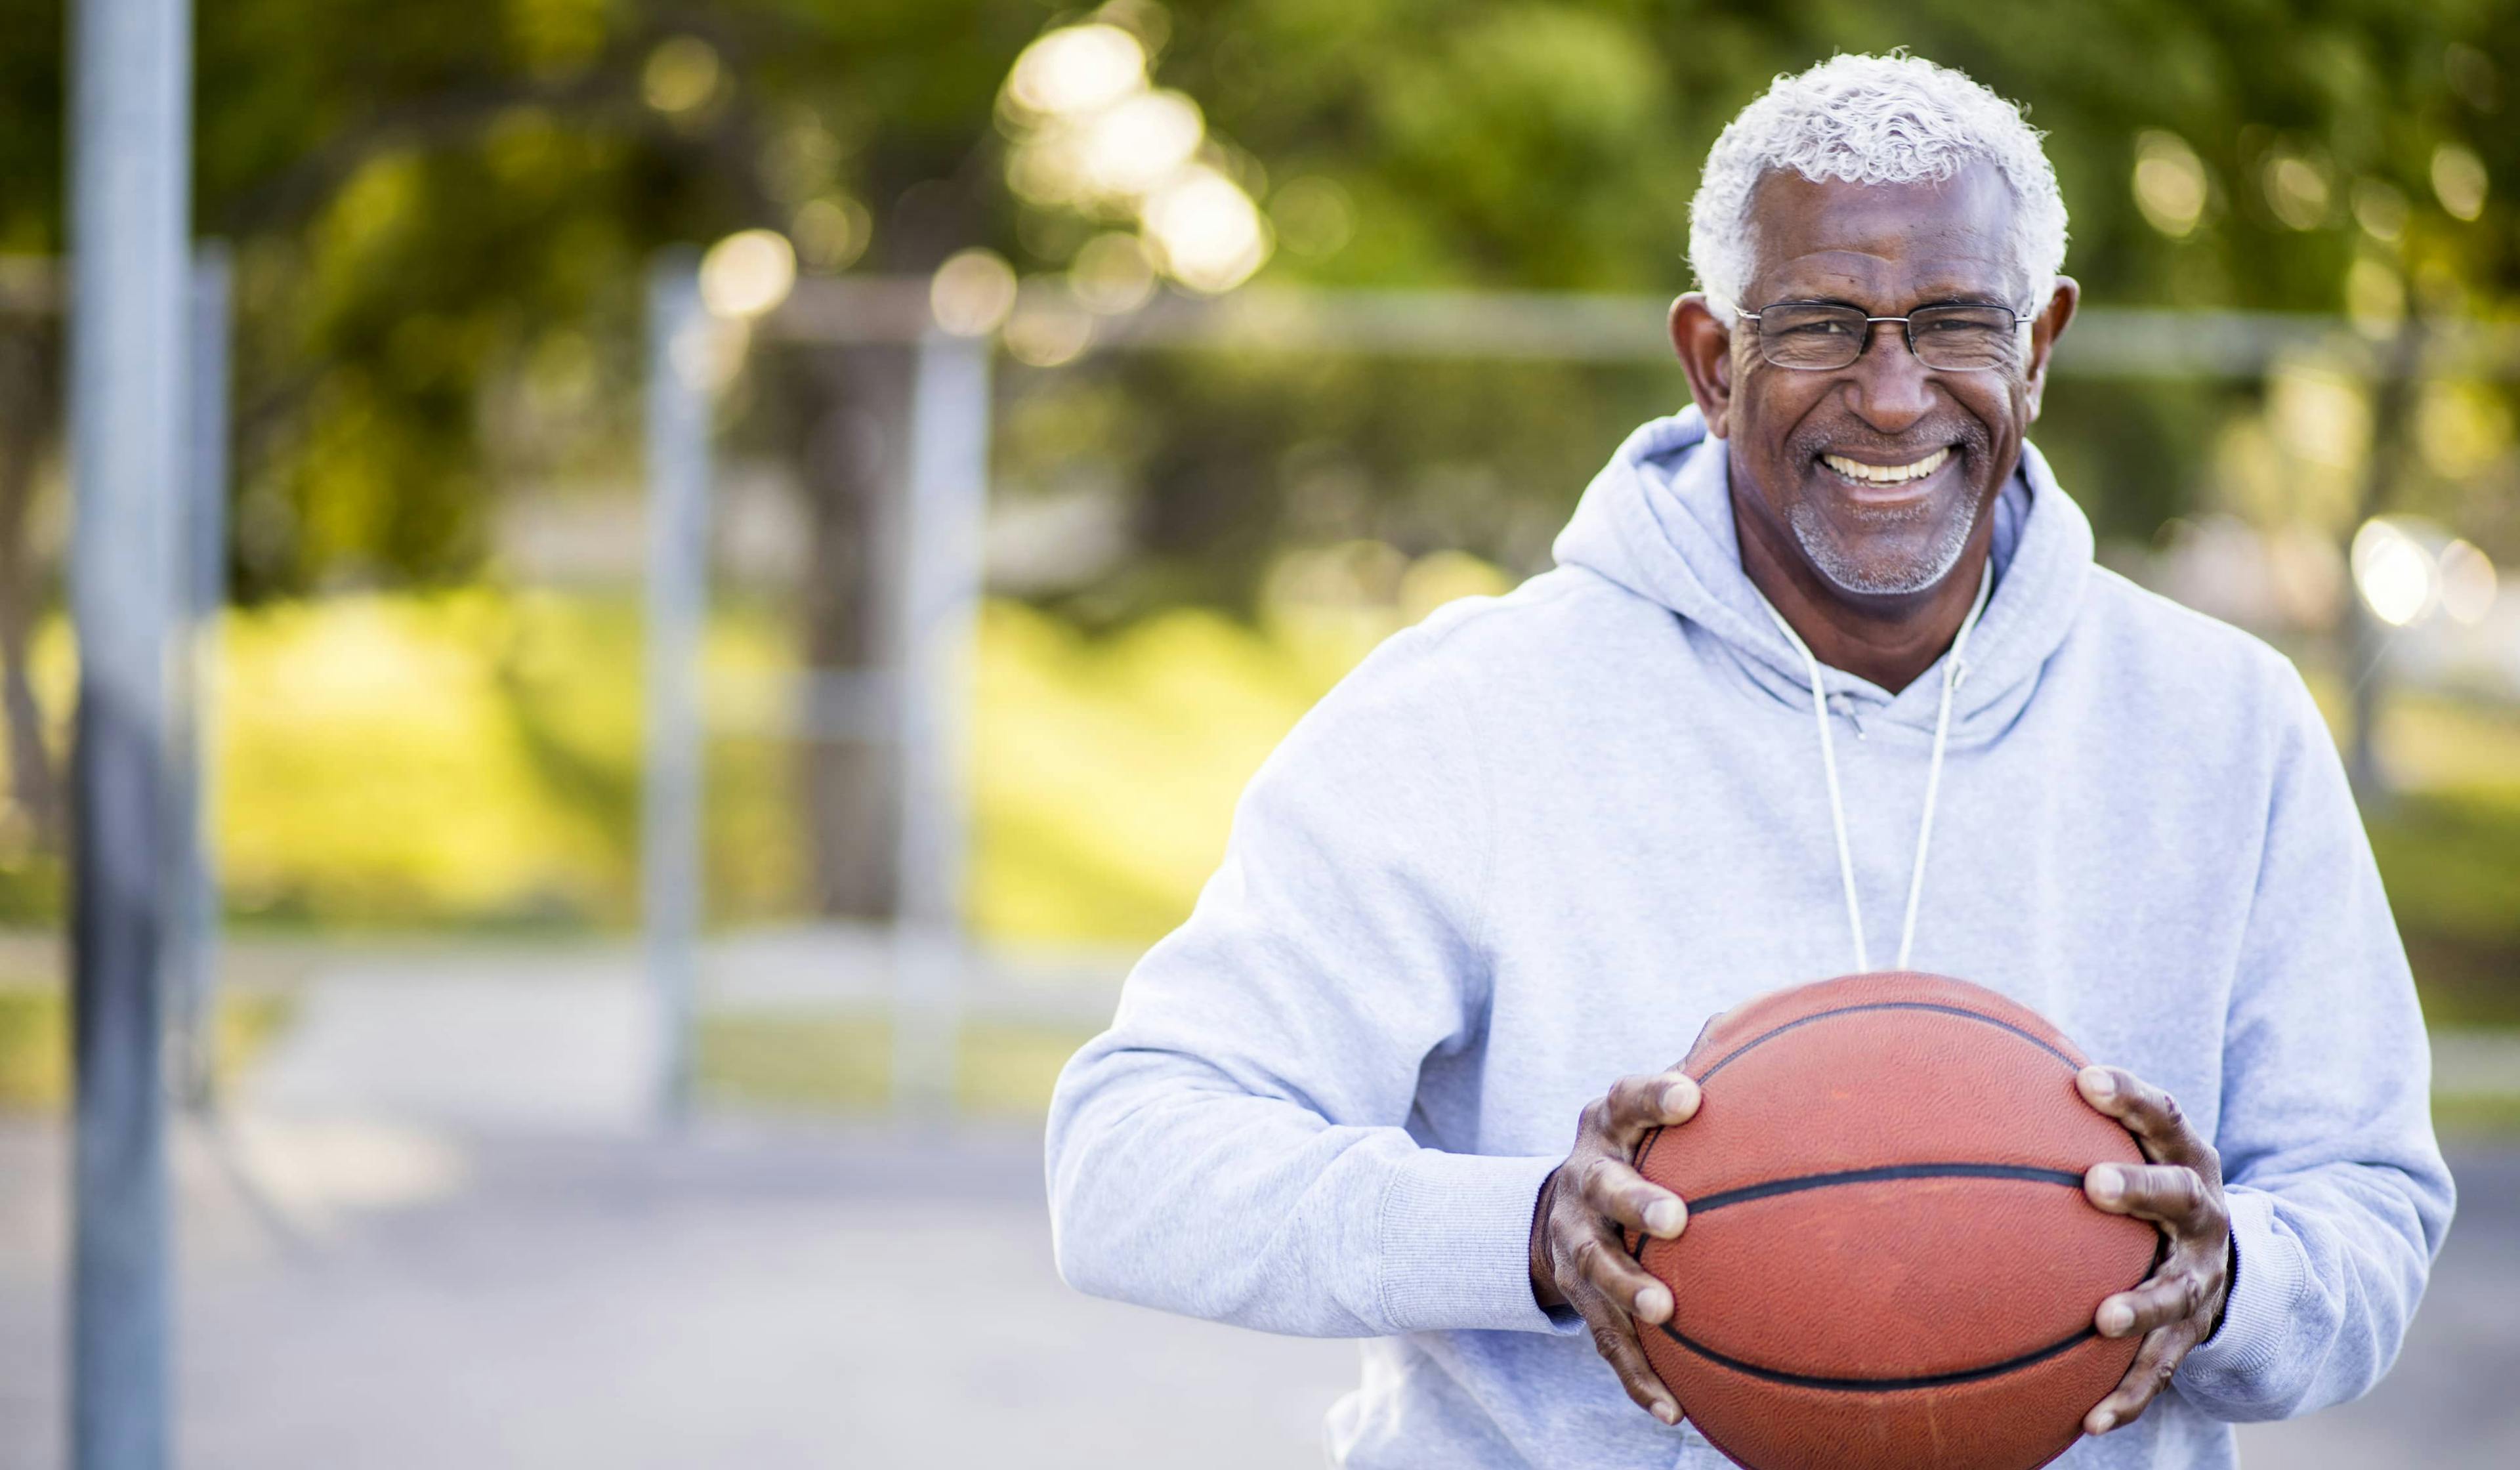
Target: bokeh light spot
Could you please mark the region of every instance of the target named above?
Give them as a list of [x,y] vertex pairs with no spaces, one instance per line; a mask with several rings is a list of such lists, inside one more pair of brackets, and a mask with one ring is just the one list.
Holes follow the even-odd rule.
[[1160,252],[1166,272],[1192,290],[1212,294],[1229,291],[1249,278],[1266,261],[1271,245],[1268,228],[1255,205],[1238,185],[1212,168],[1195,164],[1148,200],[1141,214],[1148,236]]
[[2446,212],[2462,221],[2474,221],[2482,215],[2488,193],[2489,180],[2486,166],[2475,152],[2456,144],[2445,143],[2436,149],[2431,163],[2431,180],[2437,197]]
[[787,237],[773,230],[753,229],[732,234],[711,246],[700,262],[699,287],[703,303],[714,316],[732,319],[748,319],[760,316],[783,303],[793,287],[796,270],[795,252]]
[[796,210],[791,226],[797,254],[804,267],[817,272],[830,273],[844,270],[862,255],[872,240],[872,216],[862,203],[845,196],[829,196],[807,201]]
[[2355,583],[2367,607],[2377,619],[2393,627],[2408,627],[2431,610],[2438,593],[2436,564],[2432,556],[2420,542],[2388,518],[2375,518],[2362,524],[2354,538],[2350,557]]
[[930,309],[939,327],[952,334],[974,337],[989,334],[1005,322],[1015,301],[1018,283],[1010,263],[990,249],[974,247],[956,253],[939,266],[930,284]]
[[2327,223],[2331,200],[2331,189],[2325,172],[2313,160],[2296,154],[2280,153],[2268,159],[2264,171],[2264,188],[2270,207],[2281,222],[2294,230],[2309,231]]
[[1144,245],[1132,234],[1114,232],[1097,236],[1078,250],[1069,272],[1070,285],[1080,302],[1090,311],[1110,316],[1135,311],[1148,299],[1154,288],[1154,274]]
[[651,54],[642,71],[642,95],[651,108],[672,116],[692,112],[709,103],[717,93],[723,70],[717,51],[701,38],[680,34],[660,42]]
[[2135,200],[2149,224],[2172,239],[2183,239],[2193,231],[2202,218],[2209,197],[2208,181],[2202,161],[2185,140],[2166,131],[2150,130],[2139,135],[2132,183]]
[[1099,22],[1056,28],[1034,41],[1018,58],[1009,77],[1008,96],[1020,109],[1037,116],[1054,117],[1090,112],[1109,106],[1145,85],[1147,54],[1139,38],[1119,26]]
[[1059,366],[1078,358],[1091,344],[1095,329],[1095,317],[1063,292],[1045,291],[1020,298],[1006,326],[1004,341],[1011,356],[1030,366],[1044,368]]
[[2485,552],[2465,540],[2453,540],[2443,550],[2437,561],[2440,584],[2440,601],[2443,612],[2454,622],[2470,627],[2482,624],[2494,606],[2498,591],[2498,575]]

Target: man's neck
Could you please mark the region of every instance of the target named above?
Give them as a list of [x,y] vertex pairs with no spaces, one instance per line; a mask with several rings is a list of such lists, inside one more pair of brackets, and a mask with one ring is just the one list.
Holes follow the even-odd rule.
[[1791,545],[1776,546],[1778,534],[1764,517],[1742,504],[1743,489],[1736,482],[1731,495],[1743,571],[1822,664],[1864,678],[1895,694],[1912,683],[1948,650],[1972,604],[1992,549],[1993,514],[1981,515],[1961,556],[1942,580],[1918,594],[1892,598],[1864,598],[1851,595],[1825,581]]

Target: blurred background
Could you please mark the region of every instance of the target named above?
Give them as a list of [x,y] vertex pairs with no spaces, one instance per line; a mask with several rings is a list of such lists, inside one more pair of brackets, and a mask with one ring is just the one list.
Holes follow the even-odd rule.
[[[2097,528],[2105,564],[2283,647],[2331,712],[2435,1032],[2437,1110],[2463,1179],[2462,1219],[2400,1373],[2365,1403],[2243,1440],[2258,1464],[2509,1464],[2520,1445],[2520,5],[2507,0],[2091,4],[1116,0],[1098,9],[1015,0],[409,0],[392,7],[198,0],[193,363],[199,409],[179,723],[201,839],[173,867],[179,1441],[186,1464],[756,1464],[1305,1462],[1354,1356],[1075,1299],[1051,1274],[1036,1137],[1056,1069],[1103,1020],[1134,954],[1183,917],[1221,852],[1235,795],[1287,727],[1376,642],[1445,601],[1533,575],[1586,481],[1629,427],[1688,401],[1661,336],[1704,150],[1768,78],[1839,52],[1910,47],[2025,102],[2062,179],[2085,303],[2035,437]],[[74,491],[63,452],[65,19],[60,0],[0,1],[0,1467],[62,1463],[66,845],[76,652],[64,585]]]

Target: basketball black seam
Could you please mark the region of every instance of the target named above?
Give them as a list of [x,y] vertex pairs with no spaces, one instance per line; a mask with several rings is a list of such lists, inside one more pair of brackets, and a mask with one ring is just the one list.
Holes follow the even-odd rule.
[[1781,1179],[1712,1193],[1686,1202],[1690,1215],[1700,1215],[1735,1203],[1839,1185],[1883,1180],[1946,1178],[2018,1180],[2057,1184],[2081,1190],[2085,1177],[2069,1171],[1997,1163],[1950,1162],[1883,1166]]
[[1701,1086],[1727,1065],[1757,1047],[1788,1031],[1822,1020],[1850,1014],[1887,1010],[1923,1010],[1963,1017],[1998,1027],[2031,1042],[2079,1072],[2080,1066],[2073,1057],[2045,1039],[2015,1024],[1963,1007],[1925,1002],[1884,1002],[1846,1006],[1817,1013],[1782,1024],[1749,1041],[1709,1066],[1697,1079]]
[[[1981,1367],[1884,1380],[1801,1374],[1748,1363],[1694,1342],[1666,1321],[1658,1329],[1676,1344],[1706,1360],[1752,1377],[1780,1384],[1840,1392],[1899,1392],[1948,1386],[2000,1376],[2056,1357],[2097,1336],[2095,1328],[2087,1326],[2067,1338],[2016,1358]],[[1710,1194],[1688,1203],[1692,1215],[1751,1200],[1854,1182],[1919,1178],[1989,1178],[2028,1180],[2081,1188],[2084,1177],[2070,1172],[2010,1165],[1959,1163],[1935,1165],[1899,1165],[1790,1178]],[[1922,1010],[1958,1016],[1996,1026],[2034,1044],[2078,1072],[2082,1064],[2048,1041],[2012,1023],[1962,1007],[1923,1002],[1885,1002],[1839,1007],[1784,1023],[1747,1042],[1715,1062],[1696,1078],[1701,1087],[1724,1067],[1755,1047],[1792,1029],[1836,1016],[1883,1010]],[[1656,1129],[1637,1157],[1640,1168],[1664,1130]]]
[[1810,1375],[1760,1366],[1737,1359],[1694,1342],[1665,1322],[1659,1329],[1676,1344],[1709,1361],[1755,1378],[1791,1386],[1845,1392],[1897,1392],[1935,1388],[1990,1378],[2024,1368],[2062,1354],[2098,1334],[2089,1325],[2071,1336],[2022,1356],[1990,1365],[1936,1374],[1881,1379]]

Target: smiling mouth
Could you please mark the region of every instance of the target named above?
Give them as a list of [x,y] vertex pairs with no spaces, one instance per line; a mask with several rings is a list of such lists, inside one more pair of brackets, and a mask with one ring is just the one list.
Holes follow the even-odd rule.
[[1927,477],[1939,470],[1952,455],[1948,445],[1909,464],[1888,466],[1868,464],[1835,454],[1823,454],[1819,457],[1822,463],[1842,478],[1859,485],[1879,487],[1899,485]]

